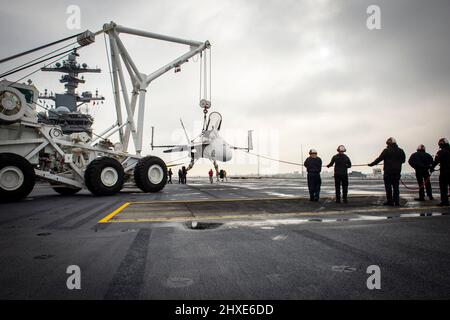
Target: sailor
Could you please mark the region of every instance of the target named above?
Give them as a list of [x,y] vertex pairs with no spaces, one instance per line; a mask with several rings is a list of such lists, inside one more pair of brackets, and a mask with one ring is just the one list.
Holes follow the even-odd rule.
[[182,184],[186,184],[187,182],[187,171],[185,166],[183,166],[182,169]]
[[449,199],[448,195],[450,184],[450,145],[448,139],[442,137],[438,143],[440,149],[436,155],[431,169],[431,173],[439,163],[440,166],[440,171],[439,182],[441,198],[441,202],[438,206],[449,206]]
[[209,172],[208,172],[210,183],[213,184],[213,171],[211,168]]
[[411,155],[408,161],[411,167],[415,169],[416,176],[419,187],[419,198],[413,199],[416,201],[425,201],[425,188],[428,199],[433,200],[431,183],[430,180],[430,170],[433,164],[433,158],[430,154],[426,152],[426,148],[422,143],[417,147],[417,151]]
[[378,158],[368,165],[371,167],[378,164],[382,161],[384,161],[384,176],[383,174],[385,188],[386,192],[387,201],[383,203],[383,205],[396,206],[400,206],[400,200],[399,183],[401,175],[402,164],[405,163],[406,157],[404,151],[400,148],[398,146],[395,139],[391,137],[386,141],[387,147],[383,151]]
[[341,145],[337,148],[338,154],[334,155],[331,160],[327,167],[328,169],[334,165],[334,175],[335,185],[336,199],[336,203],[341,203],[341,184],[342,186],[343,202],[347,204],[348,184],[349,186],[348,177],[348,169],[351,168],[351,162],[349,156],[345,155],[346,149],[344,145]]
[[172,177],[173,173],[171,169],[172,168],[169,168],[168,175],[168,182],[166,183],[170,184],[174,184],[172,182]]
[[309,151],[309,157],[305,160],[304,165],[307,170],[307,178],[308,186],[310,197],[310,201],[318,201],[320,196],[321,178],[320,174],[322,166],[322,160],[318,157],[317,152],[314,148]]
[[183,182],[183,174],[181,169],[179,169],[178,172],[178,184],[182,184]]

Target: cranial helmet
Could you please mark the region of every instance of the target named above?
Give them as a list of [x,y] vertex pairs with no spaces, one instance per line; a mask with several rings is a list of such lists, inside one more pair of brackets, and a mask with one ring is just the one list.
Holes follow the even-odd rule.
[[386,144],[389,145],[394,144],[396,143],[396,139],[392,137],[391,137],[387,139]]
[[449,142],[447,138],[441,138],[438,143],[439,147],[443,147],[444,146],[449,145]]

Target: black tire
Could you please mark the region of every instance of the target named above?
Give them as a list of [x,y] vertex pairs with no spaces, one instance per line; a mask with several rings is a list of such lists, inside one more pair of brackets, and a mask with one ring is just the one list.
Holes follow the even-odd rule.
[[53,190],[61,195],[65,196],[72,195],[76,194],[77,193],[81,190],[81,188],[77,188],[65,187],[57,186],[59,187],[53,187]]
[[[85,172],[84,179],[85,177],[85,184],[90,192],[97,196],[108,196],[113,195],[117,193],[122,189],[124,182],[124,170],[121,164],[116,160],[112,158],[108,157],[102,157],[92,161],[88,166]],[[116,172],[117,176],[113,183],[109,185],[102,181],[102,174],[103,170],[107,168]]]
[[[167,182],[167,167],[163,160],[157,157],[149,156],[144,158],[140,159],[134,170],[134,179],[136,184],[143,192],[150,193],[155,193],[161,191],[165,186]],[[155,170],[157,174],[157,178],[152,181],[149,176],[149,170]]]
[[[33,189],[35,184],[35,172],[33,166],[23,157],[19,155],[11,153],[0,153],[0,202],[9,202],[18,201],[28,196]],[[19,179],[17,187],[11,184],[11,177],[14,178],[15,176]],[[1,178],[5,179],[3,183]],[[6,169],[11,167],[11,170]]]

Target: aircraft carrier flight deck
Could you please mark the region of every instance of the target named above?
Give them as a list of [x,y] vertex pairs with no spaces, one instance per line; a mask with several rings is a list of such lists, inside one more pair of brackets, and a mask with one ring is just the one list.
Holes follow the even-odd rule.
[[[37,185],[29,197],[18,203],[0,205],[0,248],[2,255],[0,266],[0,299],[37,299],[50,298],[61,299],[243,299],[366,299],[447,298],[450,292],[450,273],[447,266],[450,261],[450,209],[436,206],[438,201],[414,202],[415,192],[402,190],[400,207],[383,207],[384,192],[382,180],[351,179],[348,205],[334,203],[334,186],[331,179],[324,179],[321,200],[317,203],[308,201],[306,179],[231,179],[227,182],[210,184],[207,178],[189,178],[187,185],[179,184],[167,185],[161,193],[144,194],[133,188],[126,188],[118,195],[111,197],[95,197],[85,190],[74,196],[60,196],[45,184]],[[382,290],[369,291],[366,286],[367,268],[372,265],[380,266],[383,277]],[[67,268],[76,264],[82,271],[82,289],[70,291],[66,288]]]

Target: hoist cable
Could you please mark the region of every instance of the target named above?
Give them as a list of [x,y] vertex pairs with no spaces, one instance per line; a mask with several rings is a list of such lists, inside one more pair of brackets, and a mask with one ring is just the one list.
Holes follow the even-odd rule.
[[[80,48],[81,46],[74,48],[56,55],[48,58],[44,60],[39,62],[40,63],[60,55],[65,54],[57,59],[56,59],[45,65],[44,65],[43,69],[44,68],[66,57],[75,49],[76,50]],[[8,85],[10,85],[10,86],[36,73],[42,69],[43,68],[39,68],[15,81]],[[39,63],[34,63],[37,64]],[[70,53],[67,53],[68,52]]]
[[[15,69],[14,71],[10,71],[2,74],[1,73],[0,78],[6,77],[7,76],[24,70],[41,63],[59,56],[70,52],[74,50],[72,49],[65,51],[54,55],[25,66],[21,68]],[[28,76],[28,75],[17,81],[15,82],[17,82],[24,78]],[[40,70],[41,68],[37,69]],[[33,74],[32,72],[30,75]],[[79,48],[78,46],[77,50]]]
[[55,41],[48,44],[43,45],[33,49],[22,52],[0,60],[0,64],[11,60],[17,58],[34,52],[45,48],[68,40],[73,38],[77,37],[83,33],[78,33],[80,34],[73,35],[66,38]]
[[207,54],[205,51],[204,62],[204,82],[203,80],[204,86],[204,98],[206,99],[208,98],[207,87]]
[[60,48],[54,50],[50,52],[36,58],[32,60],[22,64],[7,71],[0,75],[0,77],[4,77],[5,75],[9,75],[14,73],[25,69],[34,65],[29,65],[32,63],[49,55],[64,49],[68,47],[77,43],[76,41]]
[[199,63],[200,67],[199,69],[200,69],[199,86],[199,101],[201,101],[202,97],[202,74],[203,58],[203,53],[200,53]]
[[212,106],[212,51],[210,47],[209,49],[209,100]]

